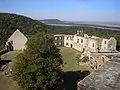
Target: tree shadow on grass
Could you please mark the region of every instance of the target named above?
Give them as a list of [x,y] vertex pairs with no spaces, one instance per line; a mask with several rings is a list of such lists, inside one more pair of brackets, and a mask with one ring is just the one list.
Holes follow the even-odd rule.
[[68,72],[64,72],[63,78],[64,80],[63,86],[65,89],[66,90],[77,90],[77,83],[85,77],[91,73],[88,71],[81,71],[83,72],[79,71],[70,71]]

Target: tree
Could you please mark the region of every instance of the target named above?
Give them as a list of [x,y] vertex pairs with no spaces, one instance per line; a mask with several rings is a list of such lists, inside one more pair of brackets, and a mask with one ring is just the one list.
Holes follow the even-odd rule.
[[27,49],[22,53],[18,54],[16,58],[15,59],[15,63],[13,67],[13,75],[14,79],[18,81],[19,85],[23,88],[27,90],[56,90],[59,86],[61,83],[61,77],[62,71],[61,66],[63,63],[61,56],[59,52],[59,51],[58,47],[57,49],[53,42],[53,37],[47,34],[41,33],[39,33],[28,40],[27,45]]

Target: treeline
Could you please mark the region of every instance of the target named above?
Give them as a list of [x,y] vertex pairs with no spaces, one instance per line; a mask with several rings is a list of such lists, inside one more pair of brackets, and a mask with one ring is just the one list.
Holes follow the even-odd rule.
[[50,26],[50,28],[54,34],[75,34],[77,30],[83,30],[85,34],[86,33],[91,35],[96,34],[120,34],[120,31],[116,31],[104,29],[97,28],[87,27],[86,25],[83,25],[79,26]]
[[46,27],[48,27],[44,24],[36,20],[34,20],[30,18],[24,16],[13,14],[4,13],[0,13],[0,46],[1,44],[5,44],[5,43],[7,40],[12,34],[16,29],[18,29],[23,33],[26,35],[32,35],[43,30],[45,30]]

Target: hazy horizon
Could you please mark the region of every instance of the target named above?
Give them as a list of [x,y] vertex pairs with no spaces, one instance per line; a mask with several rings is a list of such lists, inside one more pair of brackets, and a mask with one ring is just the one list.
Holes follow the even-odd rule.
[[64,21],[70,21],[87,22],[113,22],[120,23],[120,0],[59,0],[61,1],[55,0],[36,0],[32,1],[28,0],[0,0],[0,12],[5,13],[13,13],[23,15],[29,17],[33,19],[41,20],[46,19],[58,19]]

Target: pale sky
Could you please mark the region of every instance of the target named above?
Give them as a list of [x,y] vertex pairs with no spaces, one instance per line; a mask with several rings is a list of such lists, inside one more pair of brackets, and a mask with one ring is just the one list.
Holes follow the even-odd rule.
[[34,19],[40,19],[38,20],[45,19],[53,19],[55,18],[66,21],[94,21],[111,22],[120,22],[120,0],[0,0],[0,12],[7,12],[19,14],[24,15],[30,17]]

